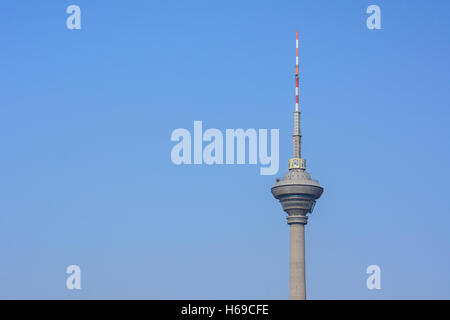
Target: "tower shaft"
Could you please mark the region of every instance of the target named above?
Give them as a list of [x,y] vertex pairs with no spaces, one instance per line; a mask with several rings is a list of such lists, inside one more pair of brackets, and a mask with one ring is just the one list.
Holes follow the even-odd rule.
[[305,248],[304,225],[303,223],[290,223],[290,300],[306,300],[306,290],[305,267]]

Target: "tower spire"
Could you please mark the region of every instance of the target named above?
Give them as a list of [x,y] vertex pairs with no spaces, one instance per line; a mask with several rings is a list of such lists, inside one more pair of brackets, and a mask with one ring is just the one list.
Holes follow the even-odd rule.
[[306,160],[301,158],[301,135],[300,122],[299,99],[299,68],[298,45],[299,41],[298,36],[298,31],[296,31],[296,60],[295,83],[295,105],[294,118],[293,141],[293,158],[289,160],[289,169],[299,169],[306,170]]
[[298,31],[296,31],[296,71],[295,75],[296,85],[296,100],[295,111],[299,111],[299,102],[298,98],[299,94],[298,90],[299,84],[299,67],[298,48]]

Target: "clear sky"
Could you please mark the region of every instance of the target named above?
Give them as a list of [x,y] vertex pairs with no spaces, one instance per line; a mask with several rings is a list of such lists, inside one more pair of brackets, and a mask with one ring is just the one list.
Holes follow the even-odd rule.
[[[271,195],[270,188],[286,171],[291,152],[292,113],[294,106],[295,29],[300,31],[300,62],[303,151],[310,174],[326,188],[306,226],[307,291],[309,299],[383,299],[450,298],[450,125],[450,1],[424,1],[103,1],[93,0],[28,1],[18,0],[1,3],[0,21],[0,298],[19,298],[286,299],[289,292],[289,229],[280,204]],[[261,176],[257,165],[174,165],[170,159],[172,130],[183,127],[193,132],[193,120],[202,120],[204,128],[280,129],[280,169],[277,175]],[[81,266],[82,290],[66,290],[66,267],[73,264]],[[381,267],[381,290],[366,289],[366,267],[375,263]],[[81,7],[81,30],[66,29],[66,8],[73,3]],[[381,7],[381,30],[366,29],[367,7],[373,3]]]

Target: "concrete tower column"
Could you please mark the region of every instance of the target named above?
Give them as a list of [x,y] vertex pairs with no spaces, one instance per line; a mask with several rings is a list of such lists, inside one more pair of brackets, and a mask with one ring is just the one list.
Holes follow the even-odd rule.
[[306,288],[305,265],[305,242],[304,229],[307,219],[306,215],[302,216],[292,215],[287,217],[288,224],[290,225],[290,300],[306,300]]
[[305,268],[305,254],[304,231],[304,225],[302,224],[294,223],[290,225],[290,300],[305,300],[306,298]]

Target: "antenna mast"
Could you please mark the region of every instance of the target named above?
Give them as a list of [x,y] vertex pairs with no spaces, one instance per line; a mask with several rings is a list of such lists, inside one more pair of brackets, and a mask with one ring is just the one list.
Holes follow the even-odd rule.
[[289,169],[299,169],[306,170],[306,160],[301,157],[301,135],[300,122],[299,99],[299,69],[298,46],[298,31],[296,31],[296,60],[295,83],[295,104],[294,119],[293,142],[293,158],[289,160]]

